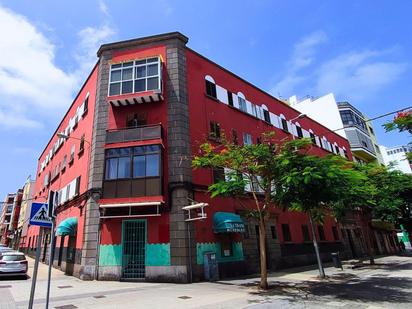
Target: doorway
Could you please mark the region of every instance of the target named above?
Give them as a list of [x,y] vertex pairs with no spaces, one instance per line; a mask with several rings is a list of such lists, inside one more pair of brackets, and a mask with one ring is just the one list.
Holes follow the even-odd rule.
[[122,242],[123,246],[122,265],[122,279],[127,280],[141,280],[145,278],[145,258],[146,236],[146,220],[129,220],[123,221]]

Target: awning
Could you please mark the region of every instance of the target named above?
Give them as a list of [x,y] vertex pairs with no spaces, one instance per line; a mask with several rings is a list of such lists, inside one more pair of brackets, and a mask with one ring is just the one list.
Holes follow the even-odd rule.
[[64,220],[57,226],[56,233],[57,236],[64,236],[68,235],[71,236],[75,236],[77,231],[77,227],[78,221],[77,217],[69,217]]
[[215,233],[230,233],[237,232],[241,233],[245,232],[245,227],[244,223],[240,217],[240,216],[233,213],[225,212],[217,212],[214,214],[213,221],[213,229]]

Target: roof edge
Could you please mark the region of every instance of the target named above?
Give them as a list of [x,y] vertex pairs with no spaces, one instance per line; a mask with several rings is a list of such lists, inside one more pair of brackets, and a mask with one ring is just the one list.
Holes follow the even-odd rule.
[[109,50],[113,49],[124,48],[140,44],[146,44],[161,41],[173,39],[177,39],[181,40],[186,45],[189,39],[189,38],[177,31],[172,32],[143,37],[139,38],[109,43],[101,45],[97,52],[97,56],[100,57],[103,52]]

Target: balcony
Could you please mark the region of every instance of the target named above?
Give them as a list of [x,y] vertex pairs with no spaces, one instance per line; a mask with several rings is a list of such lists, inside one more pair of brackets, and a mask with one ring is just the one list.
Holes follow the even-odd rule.
[[162,93],[160,89],[155,89],[157,90],[151,90],[143,92],[124,94],[120,95],[110,96],[108,98],[108,102],[114,106],[118,107],[119,106],[123,106],[139,104],[146,103],[162,101],[163,97]]
[[128,142],[141,141],[157,139],[162,139],[162,128],[161,124],[156,124],[158,125],[153,125],[141,126],[133,128],[128,128],[116,130],[108,130],[106,133],[106,144]]

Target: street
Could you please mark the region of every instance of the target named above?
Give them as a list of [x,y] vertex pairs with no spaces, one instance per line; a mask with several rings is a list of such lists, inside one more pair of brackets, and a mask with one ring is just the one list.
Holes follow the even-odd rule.
[[[70,309],[81,308],[243,308],[384,308],[409,308],[412,301],[412,257],[390,256],[376,259],[376,266],[370,266],[366,264],[362,267],[351,269],[348,263],[344,263],[344,270],[327,267],[325,269],[328,279],[321,281],[316,278],[317,272],[315,267],[298,268],[280,271],[269,275],[270,290],[260,292],[256,287],[257,278],[226,280],[213,283],[206,282],[191,284],[174,284],[141,282],[135,283],[126,282],[82,281],[74,277],[66,276],[58,270],[53,270],[50,308]],[[27,308],[29,299],[31,279],[0,278],[0,308]],[[47,266],[40,263],[35,299],[35,308],[44,308],[45,304],[47,277]],[[29,258],[29,275],[33,270],[33,260]]]

